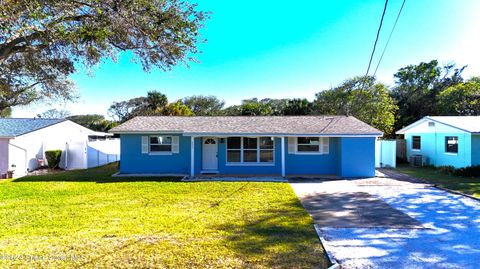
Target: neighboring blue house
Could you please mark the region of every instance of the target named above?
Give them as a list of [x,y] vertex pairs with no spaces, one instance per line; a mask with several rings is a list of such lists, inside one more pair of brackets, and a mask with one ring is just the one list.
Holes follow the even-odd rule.
[[435,166],[445,166],[450,165],[458,168],[470,166],[480,165],[480,116],[428,116],[398,131],[397,134],[403,134],[406,140],[407,156],[409,160],[411,156],[418,155],[426,156],[425,160],[427,164]]
[[351,116],[258,116],[252,117],[234,116],[232,117],[136,117],[111,130],[112,133],[120,134],[122,160],[120,166],[120,174],[177,174],[193,176],[204,174],[215,174],[235,176],[297,176],[334,175],[342,177],[372,177],[375,173],[375,139],[383,134],[378,130]]

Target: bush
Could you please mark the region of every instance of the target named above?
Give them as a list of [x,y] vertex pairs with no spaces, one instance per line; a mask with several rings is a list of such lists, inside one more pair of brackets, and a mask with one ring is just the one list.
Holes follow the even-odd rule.
[[463,168],[456,169],[454,172],[454,175],[458,176],[467,177],[480,177],[480,165],[476,165],[478,166],[471,166]]
[[58,168],[60,162],[62,151],[60,150],[48,150],[50,151],[45,151],[46,160],[47,160],[48,167],[52,169],[57,168]]
[[456,169],[455,168],[455,167],[450,165],[448,166],[439,166],[438,169],[440,172],[445,174],[452,175],[454,174]]

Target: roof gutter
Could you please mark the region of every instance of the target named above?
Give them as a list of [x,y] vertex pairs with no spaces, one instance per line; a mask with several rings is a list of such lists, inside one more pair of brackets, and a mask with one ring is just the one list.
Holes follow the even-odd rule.
[[332,134],[326,133],[322,134],[316,133],[223,133],[207,132],[203,133],[195,132],[171,131],[164,131],[158,130],[160,131],[116,131],[110,132],[117,134],[181,134],[187,136],[216,136],[220,137],[237,136],[250,136],[255,137],[262,136],[269,137],[273,136],[294,137],[304,136],[307,137],[379,137],[383,135],[383,133],[361,134],[351,134],[347,133],[343,134]]

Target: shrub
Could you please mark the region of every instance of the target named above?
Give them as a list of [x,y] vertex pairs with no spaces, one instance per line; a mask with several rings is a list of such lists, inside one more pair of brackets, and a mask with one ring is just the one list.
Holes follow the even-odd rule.
[[62,151],[60,150],[48,150],[50,151],[45,151],[46,160],[47,160],[48,167],[52,169],[57,168],[58,168],[60,162]]
[[454,174],[456,169],[455,168],[455,167],[450,165],[448,166],[439,166],[438,169],[440,172],[445,174],[452,175]]
[[454,172],[454,175],[458,176],[467,177],[480,177],[480,165],[476,165],[478,166],[471,166],[463,168],[456,169]]

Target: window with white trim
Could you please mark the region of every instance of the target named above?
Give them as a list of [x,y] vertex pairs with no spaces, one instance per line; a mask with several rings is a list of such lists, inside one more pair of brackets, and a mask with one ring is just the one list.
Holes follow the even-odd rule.
[[167,153],[172,152],[172,137],[170,136],[150,136],[149,141],[149,146],[150,152],[154,153],[159,152],[163,152]]
[[304,153],[307,154],[328,154],[329,152],[329,138],[327,137],[297,137],[296,146],[296,152],[300,154]]
[[274,163],[274,137],[227,137],[227,163]]
[[445,139],[445,152],[450,153],[458,153],[458,137],[456,136],[446,136]]
[[421,136],[412,136],[412,149],[419,150],[421,149]]

